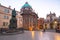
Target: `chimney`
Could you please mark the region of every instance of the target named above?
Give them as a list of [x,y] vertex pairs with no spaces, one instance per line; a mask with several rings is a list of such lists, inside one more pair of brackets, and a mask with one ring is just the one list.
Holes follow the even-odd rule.
[[9,6],[9,10],[11,7],[12,6]]
[[0,5],[1,7],[1,2]]

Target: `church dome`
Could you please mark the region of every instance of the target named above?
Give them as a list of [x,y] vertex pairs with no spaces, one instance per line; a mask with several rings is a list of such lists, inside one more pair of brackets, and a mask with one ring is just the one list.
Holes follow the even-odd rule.
[[28,3],[27,1],[22,7],[23,8],[32,8]]

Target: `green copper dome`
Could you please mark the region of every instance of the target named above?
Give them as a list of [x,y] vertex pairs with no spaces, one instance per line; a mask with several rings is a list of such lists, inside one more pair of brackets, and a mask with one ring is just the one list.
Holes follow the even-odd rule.
[[27,1],[22,7],[23,8],[32,8],[28,3]]

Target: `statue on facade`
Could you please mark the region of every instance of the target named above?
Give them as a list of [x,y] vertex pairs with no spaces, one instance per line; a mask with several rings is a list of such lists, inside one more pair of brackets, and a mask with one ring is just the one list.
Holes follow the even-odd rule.
[[12,30],[17,28],[17,23],[16,14],[15,7],[12,11],[12,15],[10,20],[9,29]]

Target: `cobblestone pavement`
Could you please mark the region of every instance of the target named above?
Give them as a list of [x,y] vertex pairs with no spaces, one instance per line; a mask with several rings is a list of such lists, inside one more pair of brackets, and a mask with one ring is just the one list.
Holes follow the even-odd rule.
[[11,35],[2,35],[0,36],[0,40],[60,40],[60,33],[53,32],[49,32],[45,31],[47,32],[37,31],[25,31],[25,32],[21,34]]

